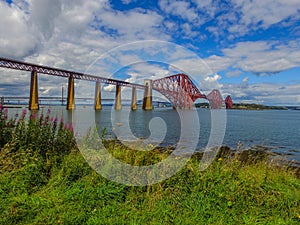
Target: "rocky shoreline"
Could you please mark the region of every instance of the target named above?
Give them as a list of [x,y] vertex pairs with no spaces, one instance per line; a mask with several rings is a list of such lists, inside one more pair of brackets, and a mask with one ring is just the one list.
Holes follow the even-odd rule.
[[[300,179],[300,162],[295,161],[287,159],[287,154],[275,152],[272,151],[272,148],[260,145],[256,145],[249,148],[245,148],[241,147],[237,149],[234,149],[227,146],[221,146],[213,150],[219,151],[218,152],[214,160],[225,160],[223,161],[237,160],[241,163],[245,165],[252,164],[259,162],[265,162],[271,166],[283,168],[295,172],[296,177]],[[125,148],[129,150],[150,150],[159,153],[171,153],[175,150],[176,146],[158,146],[152,149],[153,146],[146,145],[137,143],[128,145],[132,147],[130,148],[126,147],[122,142],[116,139],[109,140],[105,140],[104,143],[105,146],[111,145],[118,146]],[[192,157],[200,160],[203,156],[203,151],[205,150],[195,152]]]

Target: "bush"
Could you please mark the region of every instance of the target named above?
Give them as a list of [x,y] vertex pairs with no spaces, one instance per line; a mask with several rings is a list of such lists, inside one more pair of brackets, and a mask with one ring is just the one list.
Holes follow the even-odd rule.
[[32,113],[26,121],[26,115],[27,111],[24,109],[21,115],[16,114],[13,118],[8,118],[8,113],[7,109],[4,110],[0,107],[0,127],[1,131],[0,138],[0,145],[1,149],[0,156],[0,162],[6,170],[6,172],[9,166],[11,169],[24,166],[24,162],[34,158],[39,160],[45,166],[44,170],[48,173],[52,167],[60,164],[63,156],[69,153],[72,149],[76,148],[76,142],[74,137],[72,124],[65,124],[63,118],[58,123],[58,119],[50,117],[51,110],[49,108],[46,114],[42,113],[38,117],[36,113]]

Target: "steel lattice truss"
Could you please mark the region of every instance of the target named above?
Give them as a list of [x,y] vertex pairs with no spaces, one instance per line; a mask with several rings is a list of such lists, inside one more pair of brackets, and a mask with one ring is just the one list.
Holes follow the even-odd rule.
[[220,109],[222,106],[223,101],[220,91],[216,89],[212,90],[207,96],[207,100],[208,100],[210,104],[210,108],[213,109]]
[[233,103],[230,95],[228,95],[225,100],[226,108],[227,109],[231,109],[233,105]]
[[34,64],[19,61],[0,57],[0,67],[18,70],[27,71],[35,71],[38,73],[69,78],[71,77],[75,79],[85,80],[90,81],[99,82],[107,84],[119,85],[122,86],[131,87],[144,88],[144,85],[135,84],[123,81],[107,78],[97,76],[93,75],[90,75],[78,72],[71,71],[55,68]]
[[206,98],[206,96],[200,92],[196,86],[188,76],[184,74],[177,74],[153,81],[153,89],[159,92],[165,96],[173,105],[174,107],[183,108],[190,108],[192,107],[195,100],[199,98]]

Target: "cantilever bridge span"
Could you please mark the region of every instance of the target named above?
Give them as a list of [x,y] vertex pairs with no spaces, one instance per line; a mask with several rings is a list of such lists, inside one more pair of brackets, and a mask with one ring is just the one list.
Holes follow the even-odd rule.
[[144,85],[132,83],[114,79],[101,77],[93,75],[72,71],[44,66],[0,57],[0,67],[5,68],[26,71],[31,71],[29,110],[35,110],[39,109],[38,92],[38,83],[37,74],[40,73],[54,76],[58,76],[68,78],[68,86],[67,109],[70,110],[75,108],[75,102],[74,98],[75,90],[74,79],[87,80],[87,81],[96,82],[95,91],[95,109],[98,110],[102,108],[101,101],[101,83],[116,85],[115,109],[119,110],[122,108],[121,101],[121,86],[130,87],[132,88],[132,97],[131,106],[132,110],[137,110],[137,102],[136,89],[144,89],[143,109],[148,110],[152,109],[152,89],[158,91],[163,95],[177,108],[191,108],[196,99],[201,98],[207,99],[210,102],[211,108],[217,109],[221,107],[223,101],[220,93],[218,90],[214,90],[209,94],[207,96],[200,92],[197,87],[187,75],[183,74],[172,75],[158,80],[145,80]]

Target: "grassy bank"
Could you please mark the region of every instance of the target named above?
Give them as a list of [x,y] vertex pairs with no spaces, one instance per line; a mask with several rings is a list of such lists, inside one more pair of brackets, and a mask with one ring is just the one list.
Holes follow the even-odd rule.
[[[201,154],[195,154],[182,170],[172,177],[160,183],[149,186],[139,187],[127,186],[115,183],[104,178],[91,169],[75,146],[73,140],[71,127],[48,117],[38,118],[32,117],[28,124],[22,119],[17,119],[8,123],[2,114],[1,121],[2,143],[0,155],[0,224],[300,224],[300,180],[296,178],[293,170],[286,167],[278,167],[272,162],[266,160],[267,154],[252,154],[231,156],[225,152],[221,152],[209,168],[202,172],[198,170]],[[107,147],[113,155],[124,161],[139,165],[147,163],[148,158],[152,163],[166,157],[166,153],[159,150],[152,152],[138,152],[130,150],[116,142],[107,142]]]

